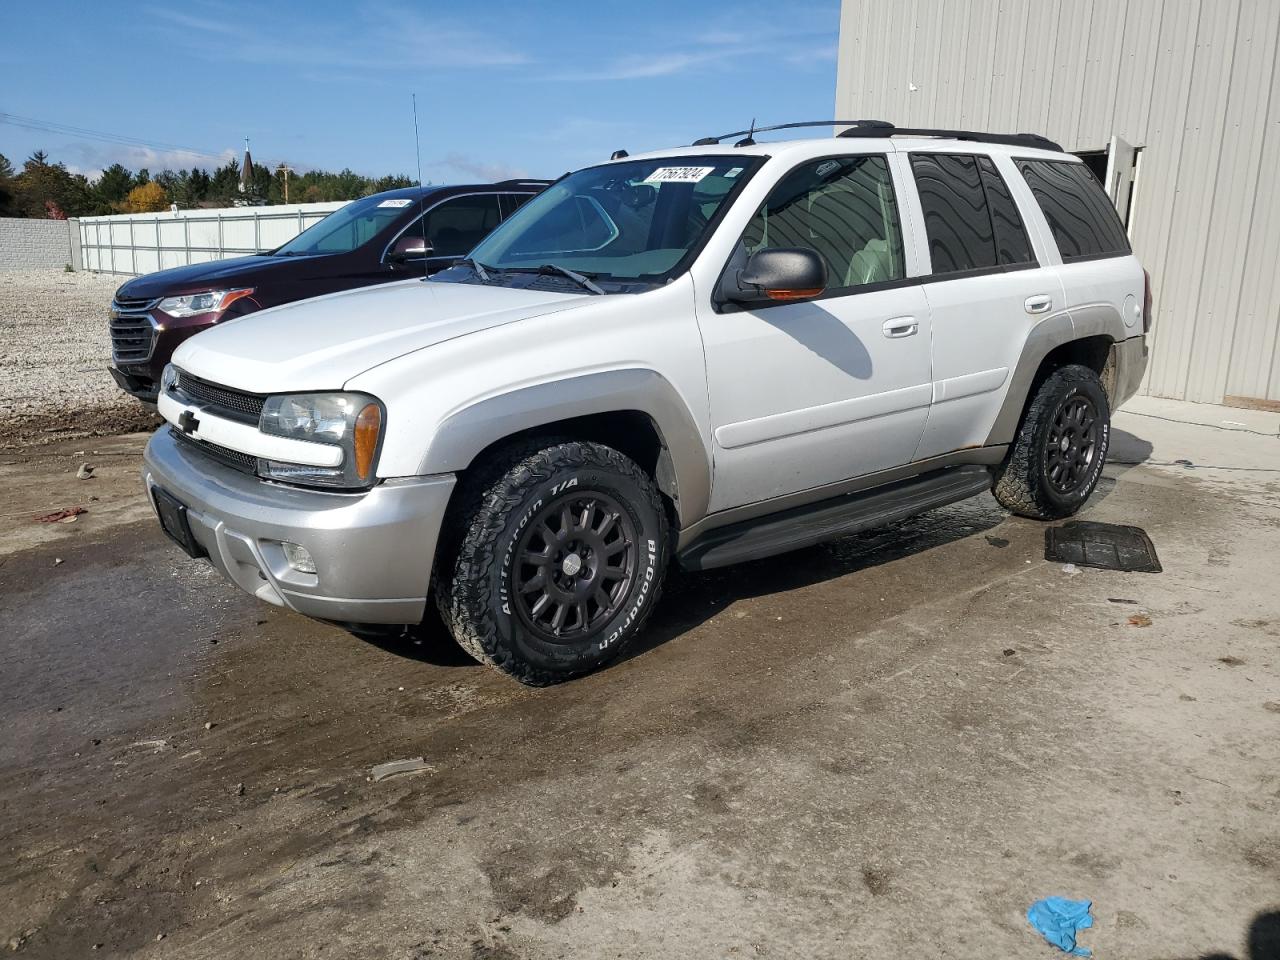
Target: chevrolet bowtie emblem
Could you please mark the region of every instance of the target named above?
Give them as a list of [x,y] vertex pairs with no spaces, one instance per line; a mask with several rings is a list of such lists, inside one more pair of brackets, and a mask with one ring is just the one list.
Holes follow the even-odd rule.
[[190,434],[196,431],[199,427],[200,421],[191,410],[184,410],[178,419],[177,424],[180,429],[186,434]]

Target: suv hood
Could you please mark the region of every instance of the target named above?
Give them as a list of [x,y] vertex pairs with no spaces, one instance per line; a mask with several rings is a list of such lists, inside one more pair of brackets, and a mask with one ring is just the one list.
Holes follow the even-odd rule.
[[172,362],[200,378],[249,392],[270,393],[341,389],[348,380],[381,363],[455,337],[511,322],[581,306],[590,296],[414,279],[305,300],[254,313],[214,326],[181,344]]
[[152,299],[211,289],[220,284],[252,285],[262,276],[279,268],[290,260],[284,258],[261,255],[255,255],[226,260],[205,262],[167,269],[130,279],[117,289],[116,296],[134,299]]

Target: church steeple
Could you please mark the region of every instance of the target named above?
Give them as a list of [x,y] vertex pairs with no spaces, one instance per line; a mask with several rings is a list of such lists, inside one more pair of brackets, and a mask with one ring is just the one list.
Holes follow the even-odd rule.
[[245,137],[245,148],[238,187],[239,192],[243,194],[250,192],[253,180],[253,169],[249,146],[249,138]]

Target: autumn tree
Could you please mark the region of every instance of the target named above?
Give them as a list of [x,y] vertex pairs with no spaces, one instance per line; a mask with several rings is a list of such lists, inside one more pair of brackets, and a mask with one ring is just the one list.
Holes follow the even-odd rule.
[[16,199],[17,187],[14,169],[11,163],[4,155],[0,153],[0,216],[16,216]]
[[70,173],[62,163],[50,163],[47,154],[37,150],[24,164],[22,172],[14,178],[16,215],[34,218],[60,218],[83,215],[92,208],[89,184],[83,175]]
[[157,182],[149,180],[147,182],[133,188],[126,197],[123,204],[123,213],[141,213],[162,211],[168,207],[169,199],[163,187]]
[[94,203],[94,213],[99,215],[118,212],[129,193],[137,184],[132,173],[121,164],[117,163],[106,168],[94,183],[91,190]]

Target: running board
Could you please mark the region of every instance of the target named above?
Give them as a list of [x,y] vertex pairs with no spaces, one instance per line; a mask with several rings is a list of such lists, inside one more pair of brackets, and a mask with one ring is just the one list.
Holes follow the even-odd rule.
[[711,530],[678,553],[677,560],[686,570],[705,570],[769,556],[813,545],[841,536],[883,526],[929,510],[960,501],[991,489],[990,468],[965,464],[863,491]]

